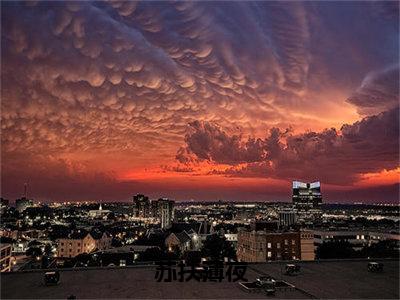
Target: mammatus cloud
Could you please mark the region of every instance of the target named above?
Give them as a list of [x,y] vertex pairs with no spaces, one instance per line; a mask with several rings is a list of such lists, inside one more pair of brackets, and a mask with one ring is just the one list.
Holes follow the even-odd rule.
[[217,164],[226,164],[232,166],[222,171],[215,171],[211,173],[237,177],[253,177],[287,179],[304,178],[309,180],[318,179],[326,183],[339,184],[350,184],[360,179],[361,174],[396,169],[399,165],[399,106],[374,116],[370,116],[350,125],[345,125],[338,131],[333,128],[318,132],[312,131],[300,134],[293,134],[287,129],[284,133],[278,128],[271,128],[268,136],[263,139],[256,139],[252,138],[244,139],[237,135],[229,135],[214,124],[197,122],[190,124],[190,129],[185,138],[187,146],[179,150],[177,158],[181,163],[188,165],[193,161],[193,157],[187,158],[183,153],[193,156],[201,161],[205,160]]
[[348,100],[351,103],[357,106],[360,113],[364,115],[371,115],[390,109],[394,108],[399,105],[399,79],[399,65],[394,65],[380,71],[368,73],[357,90]]
[[[342,136],[344,131],[320,130],[346,123],[350,124],[365,116],[378,115],[395,107],[398,58],[398,31],[397,4],[385,2],[366,5],[356,2],[352,5],[312,2],[284,4],[277,2],[165,2],[132,1],[34,2],[2,1],[2,54],[1,117],[2,193],[8,197],[17,196],[23,183],[33,177],[46,182],[57,177],[51,168],[62,169],[72,180],[77,173],[76,193],[86,190],[85,197],[101,198],[105,190],[87,189],[84,185],[110,186],[104,182],[115,181],[123,172],[139,173],[145,168],[162,166],[165,173],[183,172],[189,174],[194,168],[188,165],[204,161],[212,161],[235,167],[229,172],[239,172],[238,168],[253,168],[253,173],[267,172],[266,176],[284,178],[296,171],[302,179],[308,171],[290,170],[289,163],[298,161],[301,153],[320,153],[312,148],[311,137],[304,133],[303,144],[294,139],[307,130],[315,133],[319,147],[326,141],[336,142],[354,151]],[[85,166],[83,174],[75,168],[66,169],[53,161],[64,161],[75,166]],[[40,185],[40,196],[46,196],[45,183]],[[191,134],[185,139],[187,124],[191,124]],[[185,166],[174,164],[175,154]],[[365,169],[354,167],[354,175]],[[59,190],[70,191],[70,183]],[[129,196],[128,188],[117,187]],[[282,174],[276,173],[278,163],[282,169]],[[187,146],[175,152],[186,140]],[[39,160],[44,165],[28,163]],[[294,128],[286,133],[282,128]],[[269,134],[266,138],[264,133],[272,128]],[[57,199],[56,191],[50,197]],[[74,182],[67,179],[58,182]]]

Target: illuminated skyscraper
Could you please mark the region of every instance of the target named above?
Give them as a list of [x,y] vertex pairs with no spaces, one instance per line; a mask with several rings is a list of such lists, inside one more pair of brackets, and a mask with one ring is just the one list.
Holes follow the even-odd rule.
[[172,222],[174,218],[174,201],[170,200],[166,198],[162,198],[157,201],[157,213],[156,213],[160,221],[161,228],[163,229],[167,229],[171,227],[172,226]]
[[303,209],[318,208],[322,203],[322,199],[320,182],[305,183],[297,181],[293,181],[293,193],[292,198],[294,206],[298,209]]
[[133,209],[134,215],[135,217],[146,218],[150,216],[150,202],[148,197],[141,194],[136,194],[138,195],[133,196]]

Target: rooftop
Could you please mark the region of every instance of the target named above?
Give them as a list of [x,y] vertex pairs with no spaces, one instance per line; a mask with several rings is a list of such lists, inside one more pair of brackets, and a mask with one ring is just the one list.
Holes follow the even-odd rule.
[[349,261],[340,261],[300,262],[301,272],[298,276],[289,276],[281,274],[281,266],[284,270],[285,263],[262,263],[249,265],[245,277],[251,281],[262,275],[269,275],[278,280],[283,280],[296,287],[291,289],[278,290],[275,296],[268,296],[263,293],[252,293],[245,290],[236,282],[229,282],[226,278],[221,282],[198,282],[194,279],[186,282],[157,282],[155,278],[156,271],[155,266],[91,269],[62,270],[60,276],[60,283],[55,286],[44,286],[43,281],[44,271],[38,271],[7,273],[1,273],[1,298],[62,298],[66,298],[72,294],[79,298],[167,298],[194,299],[198,298],[229,299],[286,298],[371,298],[399,299],[399,261],[391,260],[382,261],[384,265],[384,271],[380,273],[368,273],[367,268],[367,261],[347,260]]

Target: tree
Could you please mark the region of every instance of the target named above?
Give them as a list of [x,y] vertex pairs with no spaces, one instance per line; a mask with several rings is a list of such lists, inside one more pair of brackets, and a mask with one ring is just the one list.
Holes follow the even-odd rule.
[[7,244],[12,244],[16,242],[17,241],[9,237],[2,236],[1,238],[0,236],[0,243],[4,244],[9,243]]
[[166,256],[164,252],[162,251],[157,247],[153,247],[145,250],[145,251],[141,253],[140,258],[141,261],[156,261],[163,260]]
[[120,239],[116,238],[112,238],[111,242],[111,246],[114,247],[121,247],[122,245],[122,241]]
[[236,254],[234,249],[231,243],[227,241],[225,237],[222,237],[216,234],[215,234],[207,237],[207,238],[203,244],[202,251],[201,249],[202,256],[209,258],[212,260],[223,260],[225,256],[231,259],[236,259]]
[[46,244],[44,250],[44,254],[47,256],[51,256],[52,254],[52,246],[50,244]]
[[369,246],[364,247],[361,251],[363,257],[378,258],[399,258],[399,251],[397,248],[396,242],[390,241],[379,241],[379,242],[372,244]]
[[27,249],[26,254],[27,256],[34,257],[38,257],[42,255],[43,254],[41,249],[37,247],[31,247]]
[[331,241],[325,242],[317,247],[316,256],[319,259],[337,259],[350,258],[354,258],[359,256],[359,253],[353,249],[350,243],[346,241],[342,241],[341,240],[337,241]]

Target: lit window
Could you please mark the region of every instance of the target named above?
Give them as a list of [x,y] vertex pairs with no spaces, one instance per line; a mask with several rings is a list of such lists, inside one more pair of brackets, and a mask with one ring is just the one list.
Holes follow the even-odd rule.
[[266,244],[268,245],[268,249],[270,249],[272,247],[271,243]]
[[271,258],[272,256],[272,252],[268,251],[267,256],[268,254],[268,258]]
[[295,245],[295,240],[292,240],[292,245]]
[[288,245],[288,240],[286,238],[284,241],[285,246],[286,245]]
[[277,249],[278,249],[282,248],[279,246],[281,246],[280,243],[277,243],[276,245]]

